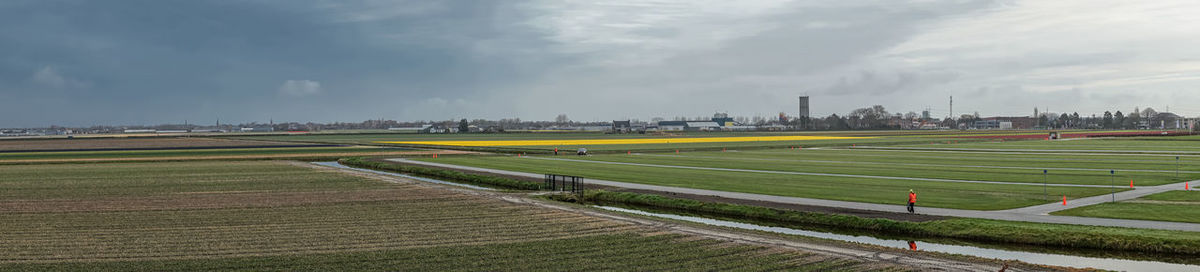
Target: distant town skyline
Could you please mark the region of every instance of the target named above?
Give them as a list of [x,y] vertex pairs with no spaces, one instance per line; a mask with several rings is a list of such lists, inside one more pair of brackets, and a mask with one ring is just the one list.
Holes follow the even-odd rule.
[[954,95],[954,115],[978,112],[986,116],[1030,116],[1035,108],[1086,115],[1148,107],[1191,117],[1200,116],[1200,39],[1200,2],[1192,1],[733,1],[577,1],[182,1],[15,1],[0,4],[0,127],[139,125],[227,122],[354,122],[379,118],[403,121],[520,118],[526,120],[551,120],[564,113],[573,120],[594,121],[705,116],[724,111],[732,116],[773,116],[780,112],[797,115],[796,96],[810,95],[812,116],[843,115],[857,108],[882,105],[894,113],[930,111],[937,118],[949,116],[948,97]]

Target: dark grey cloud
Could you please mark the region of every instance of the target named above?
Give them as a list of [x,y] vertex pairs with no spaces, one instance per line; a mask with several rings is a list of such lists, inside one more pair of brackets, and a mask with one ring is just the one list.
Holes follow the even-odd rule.
[[[25,101],[4,107],[0,126],[26,126],[55,124],[80,125],[103,123],[180,122],[185,119],[258,121],[263,119],[335,121],[397,116],[396,106],[434,94],[453,97],[469,96],[487,89],[483,86],[501,86],[531,67],[518,65],[516,56],[486,47],[531,46],[504,40],[511,35],[522,35],[517,31],[507,31],[497,16],[502,12],[490,2],[443,2],[439,8],[417,7],[427,2],[397,3],[383,8],[402,11],[412,6],[420,11],[387,13],[367,6],[366,2],[337,2],[331,3],[289,1],[232,2],[228,1],[30,1],[5,3],[0,16],[0,92],[11,100]],[[355,106],[361,101],[391,101],[390,107],[366,108]],[[41,112],[36,115],[25,115],[21,112]],[[319,91],[307,86],[319,84]]]
[[772,115],[780,111],[792,112],[796,95],[812,95],[816,114],[844,113],[858,107],[881,104],[896,112],[932,108],[936,115],[948,115],[947,95],[956,95],[955,110],[999,114],[1022,113],[1033,107],[1077,108],[1081,113],[1133,106],[1200,103],[1191,90],[1200,79],[1200,44],[1185,38],[1196,36],[1200,5],[1186,1],[1123,2],[1100,5],[1086,1],[708,1],[346,1],[20,1],[0,1],[0,127],[49,125],[138,124],[190,121],[349,121],[378,118],[409,120],[519,117],[523,119],[549,119],[562,112],[578,120],[595,120],[706,115],[719,110],[735,115]]

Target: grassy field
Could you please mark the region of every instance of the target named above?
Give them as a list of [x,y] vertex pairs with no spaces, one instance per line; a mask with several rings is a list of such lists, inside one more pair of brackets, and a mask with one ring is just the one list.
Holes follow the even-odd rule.
[[173,162],[0,166],[0,266],[0,270],[392,270],[475,270],[479,271],[550,270],[709,270],[713,269],[796,270],[831,268],[843,270],[889,269],[887,265],[864,264],[794,252],[662,232],[655,229],[556,210],[540,208],[412,184],[393,184],[285,162]]
[[1094,217],[1146,220],[1200,223],[1200,191],[1170,191],[1131,200],[1082,207],[1053,213],[1055,215]]
[[[642,166],[606,164],[501,156],[447,156],[435,159],[423,158],[419,160],[534,173],[552,173],[581,176],[589,178],[647,184],[739,192],[887,204],[903,204],[908,190],[913,189],[919,191],[921,206],[983,210],[1000,210],[1049,203],[1044,197],[1043,186],[964,183],[929,181],[900,180],[894,179],[797,175],[669,168]],[[1064,195],[1072,199],[1108,193],[1110,188],[1060,187],[1051,186],[1047,188],[1049,194],[1056,197]],[[607,155],[614,158],[642,156]],[[708,166],[735,167],[722,164]]]
[[[1126,185],[1130,179],[1141,185],[1155,185],[1179,182],[1200,178],[1200,173],[1189,170],[1200,170],[1200,161],[1191,161],[1186,165],[1181,166],[1182,173],[1176,178],[1174,160],[1154,160],[1160,157],[1149,157],[1142,161],[1132,158],[1128,161],[1094,161],[1084,156],[1061,156],[1051,157],[1032,155],[1010,155],[1000,158],[970,154],[947,153],[931,156],[926,153],[835,149],[829,150],[803,150],[775,149],[731,152],[704,152],[658,153],[624,155],[560,156],[567,159],[645,164],[797,172],[920,178],[1036,183],[1108,185],[1112,183],[1109,170],[1118,170],[1116,179]],[[1054,169],[1043,178],[1043,170]]]
[[[746,149],[757,148],[801,146],[810,147],[840,147],[856,145],[887,146],[899,145],[920,146],[936,143],[997,142],[1000,139],[978,138],[963,138],[967,136],[988,137],[1022,135],[1043,135],[1048,132],[1039,130],[1021,131],[980,131],[825,131],[803,132],[714,132],[680,131],[640,134],[605,134],[596,132],[550,133],[442,134],[352,134],[336,135],[330,134],[251,136],[229,137],[235,139],[287,142],[384,145],[416,147],[428,147],[488,151],[540,153],[550,153],[556,148],[563,151],[573,151],[579,148],[586,148],[591,152],[616,153],[631,151],[639,152],[686,150]],[[604,142],[612,140],[636,140],[706,138],[713,137],[747,137],[747,141],[708,143],[669,143],[613,144]],[[805,140],[793,141],[754,141],[752,137],[769,137],[773,136],[857,137],[850,139]],[[515,144],[511,146],[490,146],[496,141],[547,141],[546,145],[533,145]],[[414,142],[443,141],[450,145],[438,145],[430,143],[415,143]],[[479,141],[478,145],[473,146],[462,141]],[[1090,133],[1102,133],[1106,131],[1080,131]],[[563,144],[551,144],[557,141]]]
[[[939,148],[972,149],[987,149],[1020,150],[1046,152],[1103,152],[1110,151],[1151,153],[1200,155],[1200,146],[1195,143],[1196,136],[1171,136],[1169,137],[1145,137],[1081,139],[1048,141],[1042,140],[1010,141],[986,141],[969,143],[965,142],[953,145],[933,146]],[[899,145],[899,146],[910,147],[931,147],[924,144]]]
[[[348,144],[364,144],[487,150],[502,150],[506,151],[547,153],[557,148],[563,151],[573,151],[579,148],[586,148],[591,151],[613,152],[686,149],[684,150],[700,149],[745,148],[801,146],[844,146],[870,144],[883,145],[902,143],[919,143],[937,140],[941,137],[962,134],[958,132],[919,131],[865,131],[859,132],[673,132],[662,134],[613,134],[591,133],[515,133],[493,134],[373,134],[351,135],[302,135],[235,137],[231,139],[240,139],[291,142]],[[840,137],[860,137],[853,139],[786,141],[758,141],[707,143],[604,144],[517,146],[481,147],[444,146],[409,144],[389,144],[385,142],[430,141],[569,141],[592,140],[700,138],[723,137],[769,137],[772,136],[817,136]],[[968,139],[955,139],[953,140],[972,141]]]
[[[955,218],[919,222],[899,221],[882,218],[865,218],[854,216],[774,209],[763,207],[675,198],[668,196],[598,190],[590,190],[577,199],[602,205],[616,205],[636,207],[662,213],[683,213],[687,215],[700,215],[767,225],[777,225],[822,231],[827,229],[865,231],[874,235],[888,234],[906,237],[939,237],[962,241],[997,243],[1005,245],[1035,245],[1067,250],[1085,248],[1099,249],[1105,251],[1152,252],[1187,256],[1200,254],[1200,232],[1156,230],[1057,224],[1032,223],[981,219]],[[552,198],[570,197],[565,195],[552,195]]]

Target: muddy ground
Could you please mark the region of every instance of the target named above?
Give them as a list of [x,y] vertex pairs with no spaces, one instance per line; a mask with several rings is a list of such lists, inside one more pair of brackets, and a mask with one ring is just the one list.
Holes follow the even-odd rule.
[[0,152],[65,151],[123,150],[167,149],[174,148],[194,148],[203,147],[207,148],[222,147],[246,147],[293,146],[308,145],[310,144],[235,140],[211,138],[182,137],[174,138],[162,137],[164,138],[86,138],[64,139],[6,139],[0,140]]

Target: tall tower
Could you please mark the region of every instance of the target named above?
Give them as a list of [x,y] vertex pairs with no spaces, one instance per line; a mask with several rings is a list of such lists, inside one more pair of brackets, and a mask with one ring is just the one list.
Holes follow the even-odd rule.
[[953,103],[953,96],[951,95],[949,99],[949,103],[950,117],[952,120],[956,118],[954,118]]
[[797,119],[799,123],[799,127],[802,129],[809,129],[810,119],[809,96],[805,95],[806,96],[799,96],[799,107],[798,105],[799,114]]
[[799,114],[798,116],[802,118],[809,118],[810,116],[809,100],[809,96],[799,96]]

